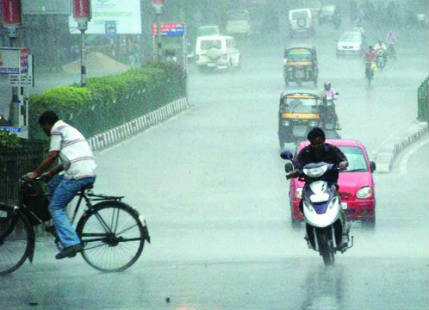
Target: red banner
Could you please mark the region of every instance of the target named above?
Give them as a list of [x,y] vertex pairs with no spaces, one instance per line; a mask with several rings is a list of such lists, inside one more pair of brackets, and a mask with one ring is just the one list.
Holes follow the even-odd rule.
[[21,23],[21,1],[19,0],[2,0],[2,21],[5,26],[12,25],[20,25]]
[[90,20],[91,16],[91,11],[90,0],[73,0],[73,16],[75,19],[84,20]]
[[164,0],[152,0],[152,5],[155,6],[161,7],[164,6],[165,3]]

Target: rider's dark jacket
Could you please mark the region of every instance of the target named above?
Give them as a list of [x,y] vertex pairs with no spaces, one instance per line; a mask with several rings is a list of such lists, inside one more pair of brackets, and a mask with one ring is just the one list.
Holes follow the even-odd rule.
[[[307,146],[302,149],[294,161],[295,168],[302,169],[306,164],[311,163],[325,162],[327,163],[338,164],[342,161],[347,161],[346,157],[341,150],[337,147],[330,144],[326,143],[318,149],[315,149],[310,146]],[[323,178],[325,181],[336,184],[338,180],[338,171],[335,169],[327,172]]]

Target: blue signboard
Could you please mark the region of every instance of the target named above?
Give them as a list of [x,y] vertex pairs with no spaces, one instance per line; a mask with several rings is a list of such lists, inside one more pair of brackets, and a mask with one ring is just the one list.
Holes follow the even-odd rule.
[[[181,37],[185,35],[185,24],[183,23],[163,23],[162,25],[161,23],[161,28],[162,36],[171,37]],[[152,28],[152,32],[153,36],[157,36],[157,25],[153,23]]]
[[117,22],[115,21],[105,21],[105,31],[106,35],[111,36],[115,36],[117,33]]
[[6,131],[12,133],[18,133],[22,132],[22,128],[18,128],[5,126],[6,127],[1,126],[0,127],[2,131]]

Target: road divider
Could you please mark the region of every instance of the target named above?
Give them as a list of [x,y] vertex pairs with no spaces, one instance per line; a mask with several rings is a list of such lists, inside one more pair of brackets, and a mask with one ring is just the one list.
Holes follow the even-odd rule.
[[414,143],[419,140],[423,137],[427,135],[429,131],[427,122],[420,122],[416,121],[411,124],[408,128],[397,137],[395,137],[389,140],[384,147],[381,148],[375,155],[375,159],[377,166],[377,172],[382,173],[387,173],[391,171],[395,160],[401,152]]
[[191,107],[187,98],[180,98],[156,110],[141,116],[126,123],[89,138],[88,141],[93,151],[99,151],[111,146],[147,129],[148,128],[168,119],[177,114]]

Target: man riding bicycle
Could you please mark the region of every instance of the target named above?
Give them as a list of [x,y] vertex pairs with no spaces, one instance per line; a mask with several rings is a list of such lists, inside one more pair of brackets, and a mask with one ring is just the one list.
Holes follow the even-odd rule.
[[[95,180],[95,169],[96,167],[95,158],[88,143],[84,137],[78,130],[59,119],[57,115],[52,111],[46,111],[39,117],[39,124],[50,138],[50,147],[48,155],[43,161],[38,168],[26,175],[28,179],[34,179],[41,176],[46,180],[50,180],[55,175],[64,170],[64,174],[60,176],[55,185],[52,179],[49,185],[52,196],[49,205],[49,211],[52,217],[59,239],[64,247],[63,250],[56,255],[57,259],[75,256],[77,252],[81,251],[83,247],[79,238],[68,217],[65,209],[67,205],[81,189],[93,184]],[[47,169],[59,158],[61,164],[48,171]]]

